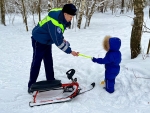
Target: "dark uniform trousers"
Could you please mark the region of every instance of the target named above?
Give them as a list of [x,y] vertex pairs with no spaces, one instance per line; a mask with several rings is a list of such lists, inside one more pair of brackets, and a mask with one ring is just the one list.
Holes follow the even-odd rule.
[[32,41],[33,52],[33,56],[30,72],[30,77],[28,85],[29,89],[33,83],[35,83],[38,77],[41,65],[42,59],[43,59],[45,69],[46,79],[49,80],[55,80],[54,76],[53,65],[52,50],[52,45],[50,45],[42,44],[33,39],[33,37],[31,37]]

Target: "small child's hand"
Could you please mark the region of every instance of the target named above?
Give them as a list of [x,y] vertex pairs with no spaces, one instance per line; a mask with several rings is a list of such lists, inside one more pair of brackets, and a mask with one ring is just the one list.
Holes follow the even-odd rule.
[[92,59],[93,62],[96,62],[96,58],[94,56]]

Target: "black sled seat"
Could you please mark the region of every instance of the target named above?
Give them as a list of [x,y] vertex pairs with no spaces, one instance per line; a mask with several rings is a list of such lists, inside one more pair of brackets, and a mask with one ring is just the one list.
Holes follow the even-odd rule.
[[34,91],[43,91],[52,90],[52,89],[61,87],[62,83],[61,85],[61,80],[52,80],[48,81],[40,81],[33,84],[32,85],[30,90],[33,92]]

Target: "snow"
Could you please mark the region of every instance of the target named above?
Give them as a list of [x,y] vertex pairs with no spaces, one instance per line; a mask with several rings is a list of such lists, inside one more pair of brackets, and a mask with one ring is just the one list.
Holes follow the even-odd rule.
[[[142,49],[142,53],[138,57],[134,59],[130,59],[130,41],[132,26],[131,27],[132,18],[129,17],[134,17],[133,11],[122,15],[113,15],[109,12],[103,14],[99,13],[95,13],[92,18],[89,28],[84,29],[84,22],[80,30],[76,28],[65,31],[64,35],[65,39],[69,41],[73,50],[77,51],[84,54],[95,57],[104,57],[105,53],[102,47],[102,40],[105,35],[118,36],[122,41],[122,45],[120,50],[122,53],[122,61],[120,65],[121,69],[119,74],[116,79],[115,92],[112,94],[107,93],[102,87],[100,83],[104,78],[104,65],[97,64],[88,59],[81,57],[74,57],[71,55],[66,54],[53,45],[53,55],[54,67],[55,75],[56,79],[60,79],[62,83],[69,82],[65,74],[68,70],[72,68],[76,70],[75,76],[78,80],[79,84],[83,87],[92,83],[95,82],[96,84],[95,88],[89,92],[86,93],[75,98],[70,102],[56,104],[52,104],[43,106],[30,108],[28,103],[32,100],[32,96],[27,93],[27,84],[29,79],[30,67],[32,58],[31,33],[34,26],[32,19],[32,17],[28,17],[29,28],[29,32],[26,32],[24,24],[22,24],[22,17],[17,14],[14,21],[14,25],[7,23],[7,26],[0,25],[0,57],[1,61],[0,66],[0,113],[47,113],[90,113],[149,113],[150,107],[150,76],[149,72],[150,68],[150,59],[149,55],[146,55],[149,38],[149,33],[143,33],[141,41]],[[39,76],[37,81],[45,80],[45,75],[43,63],[42,65]],[[148,9],[145,9],[144,20],[148,26],[150,24],[150,20],[148,16]],[[147,56],[143,59],[144,55]],[[44,18],[45,14],[42,15]],[[7,17],[7,22],[9,20]]]

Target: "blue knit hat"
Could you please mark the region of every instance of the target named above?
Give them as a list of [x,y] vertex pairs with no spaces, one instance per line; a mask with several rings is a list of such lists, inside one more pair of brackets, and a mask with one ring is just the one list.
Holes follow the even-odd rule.
[[77,15],[76,14],[77,9],[76,9],[75,5],[71,4],[65,4],[63,7],[62,12],[75,16],[73,15]]

